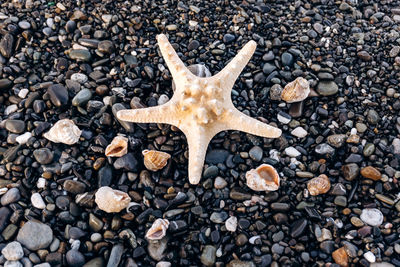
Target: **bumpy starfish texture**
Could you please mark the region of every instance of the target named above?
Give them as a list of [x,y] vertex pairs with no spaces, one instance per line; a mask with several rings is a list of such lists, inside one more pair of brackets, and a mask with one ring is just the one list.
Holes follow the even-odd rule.
[[157,35],[157,40],[163,57],[170,71],[176,85],[176,89],[172,98],[165,104],[158,106],[140,109],[118,111],[117,115],[118,119],[138,123],[164,123],[176,126],[184,133],[187,139],[189,150],[189,180],[191,184],[198,184],[201,178],[207,147],[211,139],[218,133],[225,130],[237,130],[268,138],[278,138],[281,134],[281,130],[277,128],[261,122],[244,114],[235,108],[231,100],[231,91],[236,80],[250,59],[256,48],[256,43],[252,41],[248,42],[223,70],[211,77],[203,78],[194,75],[188,70],[178,56],[165,35]]

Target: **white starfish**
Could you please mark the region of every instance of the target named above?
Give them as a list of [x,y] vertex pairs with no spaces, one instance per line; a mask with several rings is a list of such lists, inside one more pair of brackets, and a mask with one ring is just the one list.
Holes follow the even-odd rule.
[[170,71],[176,85],[176,90],[171,100],[162,105],[148,108],[129,110],[120,110],[117,114],[118,119],[138,123],[164,123],[176,126],[184,133],[187,139],[189,150],[189,180],[191,184],[198,184],[201,178],[207,147],[210,141],[217,133],[227,130],[238,130],[264,137],[275,138],[281,136],[281,130],[277,128],[261,122],[244,114],[235,108],[231,100],[231,91],[236,80],[250,59],[256,48],[256,43],[250,40],[224,69],[212,77],[202,78],[194,75],[184,65],[164,34],[156,36],[163,57]]

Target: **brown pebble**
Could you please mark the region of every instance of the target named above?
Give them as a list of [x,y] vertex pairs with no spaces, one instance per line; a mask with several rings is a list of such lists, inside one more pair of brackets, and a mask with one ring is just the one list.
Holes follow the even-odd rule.
[[343,267],[347,267],[348,265],[348,256],[346,252],[344,247],[342,247],[336,250],[332,253],[332,257],[334,260],[336,264],[338,264]]
[[379,171],[375,168],[371,166],[368,166],[361,169],[361,175],[366,178],[371,179],[375,181],[376,181],[380,180],[382,175],[381,175],[380,171]]

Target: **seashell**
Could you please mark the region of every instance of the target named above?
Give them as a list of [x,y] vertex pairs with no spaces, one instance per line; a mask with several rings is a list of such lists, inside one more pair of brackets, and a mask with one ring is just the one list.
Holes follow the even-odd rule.
[[49,140],[56,143],[62,143],[70,145],[77,143],[82,132],[74,123],[72,120],[68,119],[62,119],[55,123],[53,127],[47,132],[43,134],[44,137]]
[[321,175],[310,180],[307,184],[308,191],[310,192],[310,195],[314,196],[322,194],[324,194],[330,190],[331,186],[330,180],[329,179],[326,175],[322,174]]
[[163,238],[166,234],[166,232],[169,226],[169,222],[167,219],[163,219],[159,218],[160,219],[155,220],[151,227],[147,232],[146,234],[146,238],[149,240],[159,240]]
[[281,96],[282,100],[283,100],[288,103],[298,102],[302,101],[307,98],[310,92],[310,87],[309,82],[305,79],[301,77],[298,77],[297,79],[287,84],[283,90]]
[[121,136],[116,136],[112,141],[106,148],[105,153],[106,156],[115,157],[120,157],[126,154],[127,154],[128,148],[128,138]]
[[270,165],[266,164],[262,164],[257,168],[256,169],[252,169],[246,173],[246,177],[247,185],[250,188],[255,191],[274,191],[278,189],[279,188],[280,180],[278,173],[274,167]]
[[95,201],[99,208],[100,209],[107,212],[108,213],[116,212],[120,212],[121,210],[126,208],[129,204],[131,200],[127,193],[117,190],[111,188],[107,186],[102,186],[104,187],[99,188],[96,193],[95,196]]
[[159,151],[153,150],[143,150],[142,153],[144,157],[144,164],[147,169],[153,171],[157,171],[161,169],[166,166],[168,160],[171,156],[167,153]]

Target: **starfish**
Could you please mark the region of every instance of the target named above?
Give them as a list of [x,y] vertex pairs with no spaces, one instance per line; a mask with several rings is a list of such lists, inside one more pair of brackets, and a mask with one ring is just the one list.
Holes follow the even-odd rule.
[[278,138],[281,134],[281,130],[277,128],[261,122],[244,114],[235,108],[231,99],[231,91],[234,84],[256,49],[256,42],[250,40],[231,61],[220,72],[213,76],[204,78],[196,76],[188,70],[171,45],[165,35],[157,35],[157,41],[162,55],[170,71],[176,85],[176,89],[171,99],[163,105],[139,109],[123,110],[118,111],[117,118],[124,121],[139,123],[164,123],[176,126],[185,134],[189,149],[189,161],[188,176],[191,184],[198,184],[201,178],[207,147],[210,141],[217,133],[227,130],[237,130],[268,138]]

